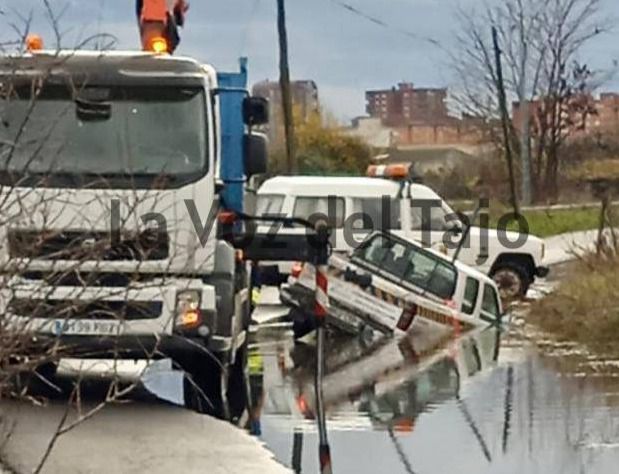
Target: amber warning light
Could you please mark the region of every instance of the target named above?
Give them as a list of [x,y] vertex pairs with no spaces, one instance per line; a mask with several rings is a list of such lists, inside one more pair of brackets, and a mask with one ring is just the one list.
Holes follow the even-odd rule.
[[168,44],[165,38],[157,36],[159,37],[154,37],[149,40],[147,46],[148,51],[153,52],[157,54],[161,54],[168,53]]
[[392,164],[390,165],[370,165],[367,170],[367,176],[372,177],[378,177],[391,179],[395,180],[399,180],[408,179],[411,175],[412,168],[411,164]]
[[25,46],[27,51],[30,52],[39,51],[43,49],[44,44],[43,40],[41,36],[37,34],[29,34],[25,40]]

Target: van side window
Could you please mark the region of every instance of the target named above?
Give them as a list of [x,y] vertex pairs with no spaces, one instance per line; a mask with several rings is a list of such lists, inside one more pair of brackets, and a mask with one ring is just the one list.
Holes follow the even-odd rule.
[[482,312],[494,319],[500,317],[500,307],[497,294],[494,288],[489,285],[485,285],[483,295],[482,306],[481,308]]
[[[401,208],[399,199],[392,199],[388,201],[389,209],[389,214],[383,212],[383,198],[354,198],[353,203],[354,213],[361,213],[362,219],[355,219],[354,228],[366,230],[398,230],[402,229],[400,211]],[[383,216],[389,216],[387,221],[383,223]],[[384,223],[387,228],[382,228]]]
[[[328,197],[296,197],[293,213],[293,217],[314,221],[318,215],[327,216],[329,226],[336,228],[342,228],[345,218],[345,202],[343,198],[330,196]],[[329,200],[333,209],[329,213]]]
[[261,217],[270,216],[276,216],[281,213],[285,197],[284,195],[276,195],[258,194],[256,204],[256,215]]
[[449,228],[449,222],[447,218],[448,212],[443,208],[440,200],[422,200],[422,202],[417,202],[413,199],[411,206],[411,226],[412,230],[422,230],[443,231]]
[[399,284],[409,284],[431,293],[440,298],[449,299],[453,296],[455,288],[457,276],[455,268],[446,262],[432,254],[411,244],[392,240],[384,236],[379,235],[355,251],[353,258],[361,264],[367,263],[390,275]]
[[464,296],[461,310],[465,314],[471,315],[474,312],[479,292],[479,281],[471,277],[467,277],[465,288]]

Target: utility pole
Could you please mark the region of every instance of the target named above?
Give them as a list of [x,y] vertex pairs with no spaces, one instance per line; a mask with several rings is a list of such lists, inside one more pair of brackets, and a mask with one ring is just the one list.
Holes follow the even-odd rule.
[[495,55],[497,82],[498,97],[503,131],[505,152],[508,169],[510,189],[510,198],[514,213],[520,216],[520,212],[516,188],[510,132],[509,115],[502,68],[501,53],[498,40],[498,33],[496,27],[492,27],[492,36]]
[[280,87],[282,99],[287,165],[287,172],[294,175],[297,171],[296,152],[295,142],[294,123],[290,82],[290,75],[288,55],[288,45],[285,8],[284,0],[277,0],[279,45],[280,59],[279,63],[280,71]]
[[532,204],[531,165],[530,130],[530,112],[529,101],[527,95],[527,76],[528,48],[524,31],[521,29],[520,45],[521,49],[520,53],[521,57],[520,69],[520,82],[518,94],[520,103],[521,119],[520,150],[521,148],[521,196],[522,202],[525,206]]

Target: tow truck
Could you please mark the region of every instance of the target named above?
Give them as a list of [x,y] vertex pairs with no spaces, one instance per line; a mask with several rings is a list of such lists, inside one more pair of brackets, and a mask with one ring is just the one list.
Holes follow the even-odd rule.
[[[249,321],[248,266],[242,253],[223,237],[221,229],[230,223],[231,213],[243,211],[243,182],[266,170],[267,139],[250,128],[268,121],[268,105],[264,99],[248,97],[246,61],[242,60],[240,73],[222,73],[193,59],[168,55],[162,38],[152,43],[153,51],[44,51],[40,38],[33,39],[24,54],[0,57],[0,218],[0,312],[2,324],[50,345],[60,357],[116,359],[145,359],[170,358],[186,372],[185,397],[188,407],[231,419],[241,407],[229,406],[230,394],[242,391]],[[54,371],[53,363],[40,369],[46,376]]]

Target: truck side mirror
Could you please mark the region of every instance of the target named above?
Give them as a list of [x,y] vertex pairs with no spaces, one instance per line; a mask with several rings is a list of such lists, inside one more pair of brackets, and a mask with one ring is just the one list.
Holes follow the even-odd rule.
[[243,101],[242,111],[244,123],[249,126],[264,125],[269,123],[269,103],[267,99],[260,97],[246,97]]
[[244,136],[244,161],[245,175],[249,178],[256,175],[267,173],[268,151],[268,142],[267,137],[263,134],[252,132]]

